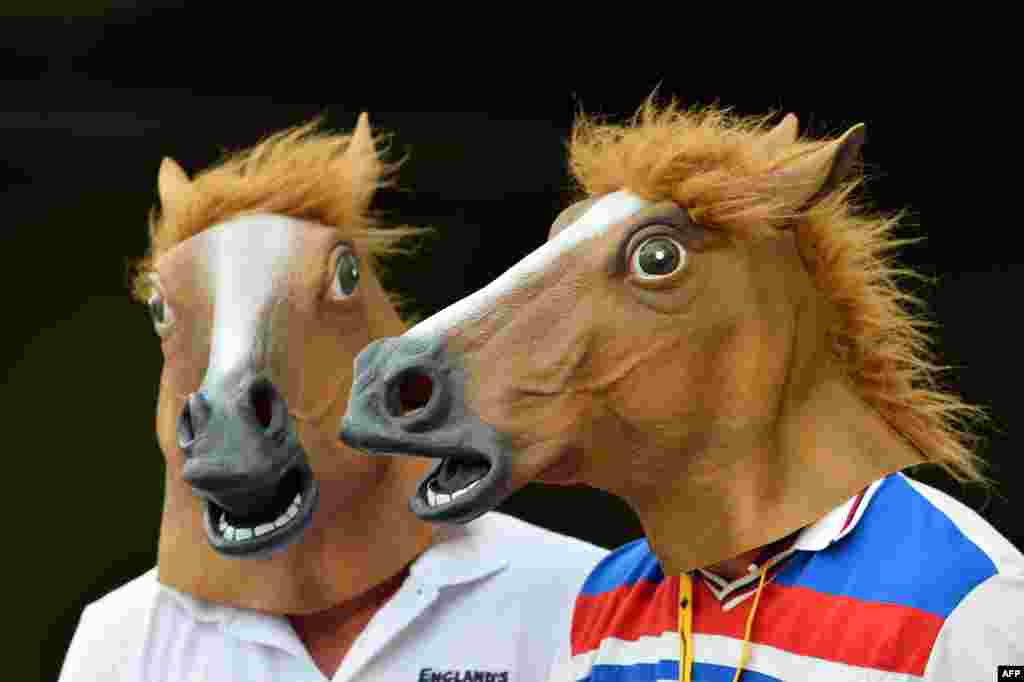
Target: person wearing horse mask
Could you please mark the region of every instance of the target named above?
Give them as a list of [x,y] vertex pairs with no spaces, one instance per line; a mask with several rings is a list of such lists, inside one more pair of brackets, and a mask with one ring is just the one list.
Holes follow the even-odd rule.
[[411,229],[382,229],[369,217],[370,198],[395,170],[381,162],[365,114],[351,136],[322,133],[315,123],[282,132],[190,179],[174,161],[165,160],[159,171],[160,210],[151,219],[151,250],[139,268],[136,295],[147,304],[165,355],[155,427],[166,462],[165,496],[156,568],[86,607],[64,663],[61,682],[94,680],[246,682],[348,680],[507,682],[545,679],[568,620],[572,599],[588,572],[607,552],[497,513],[466,527],[437,528],[409,514],[405,500],[430,460],[367,458],[338,442],[337,431],[352,380],[353,358],[373,339],[402,333],[403,326],[375,273],[375,258],[390,253]]
[[[859,206],[857,162],[865,128],[857,125],[835,140],[800,140],[795,116],[770,128],[767,117],[742,117],[713,108],[687,110],[648,102],[626,126],[580,119],[572,134],[569,163],[585,197],[557,218],[546,243],[488,286],[416,325],[403,336],[376,342],[361,352],[341,439],[372,453],[432,454],[443,464],[418,486],[411,508],[423,519],[466,522],[488,511],[528,481],[583,482],[621,496],[636,512],[647,536],[614,552],[591,573],[575,603],[570,643],[552,680],[812,681],[906,681],[959,682],[994,679],[999,665],[1024,664],[1024,556],[977,514],[949,496],[901,473],[911,465],[937,465],[962,482],[983,481],[969,428],[979,412],[939,386],[923,319],[915,316],[891,258],[897,221]],[[458,498],[444,475],[461,474]],[[400,410],[390,410],[386,395],[399,395]],[[427,383],[430,392],[404,390]]]

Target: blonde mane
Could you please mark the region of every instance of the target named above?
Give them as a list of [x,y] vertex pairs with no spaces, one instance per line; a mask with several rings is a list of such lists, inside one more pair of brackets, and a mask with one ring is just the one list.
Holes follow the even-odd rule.
[[191,182],[188,203],[171,213],[154,206],[149,219],[150,247],[145,257],[132,265],[132,293],[144,302],[150,293],[150,274],[156,259],[173,246],[219,223],[250,213],[271,213],[311,221],[339,230],[362,251],[378,257],[399,253],[398,242],[404,238],[425,233],[427,229],[406,227],[382,227],[366,209],[376,189],[392,185],[391,177],[399,165],[381,162],[376,146],[362,154],[346,154],[353,135],[328,133],[321,130],[322,119],[318,118],[303,125],[281,131],[250,148],[231,154],[215,165],[199,173]]
[[936,464],[960,482],[988,482],[982,471],[984,461],[973,452],[978,440],[969,427],[987,418],[983,408],[967,404],[939,386],[938,374],[948,368],[936,364],[926,330],[934,325],[912,310],[923,302],[897,285],[902,278],[921,276],[892,262],[892,250],[913,240],[899,240],[893,234],[902,216],[871,215],[852,198],[865,179],[861,169],[839,188],[804,205],[788,205],[794,178],[777,170],[788,161],[823,147],[828,141],[799,140],[780,151],[757,143],[767,131],[771,116],[744,117],[713,106],[683,110],[674,101],[661,107],[650,98],[626,125],[615,125],[580,114],[569,142],[569,166],[579,191],[595,197],[625,188],[651,200],[673,198],[703,224],[741,239],[767,238],[780,229],[795,229],[818,289],[832,302],[840,321],[829,331],[834,355],[846,372],[859,395],[919,451],[926,463]]

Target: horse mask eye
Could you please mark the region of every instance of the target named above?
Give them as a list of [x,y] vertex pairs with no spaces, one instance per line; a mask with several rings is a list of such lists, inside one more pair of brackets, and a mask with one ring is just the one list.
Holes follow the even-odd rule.
[[173,322],[173,314],[171,309],[160,292],[156,292],[148,299],[147,304],[148,311],[152,321],[158,333],[162,333],[168,329]]
[[343,298],[352,295],[358,285],[359,279],[359,264],[358,259],[355,254],[346,249],[338,258],[334,276],[333,289],[335,296]]
[[665,236],[655,236],[644,240],[633,252],[630,262],[630,268],[633,274],[641,278],[646,279],[665,277],[674,273],[683,265],[685,258],[685,251],[681,245],[672,238]]

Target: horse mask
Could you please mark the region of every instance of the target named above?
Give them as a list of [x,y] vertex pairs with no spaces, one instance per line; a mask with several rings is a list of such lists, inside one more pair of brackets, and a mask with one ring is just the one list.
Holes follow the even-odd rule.
[[161,583],[208,601],[278,613],[305,613],[324,609],[348,597],[352,586],[388,576],[349,576],[345,557],[374,543],[395,543],[396,558],[405,551],[403,531],[374,538],[382,525],[395,525],[373,515],[372,496],[393,498],[419,474],[412,469],[374,466],[336,441],[336,429],[352,379],[350,363],[337,363],[338,354],[353,356],[375,337],[399,333],[404,329],[375,274],[373,257],[391,251],[397,239],[416,230],[378,229],[367,215],[368,205],[387,168],[379,161],[365,114],[353,135],[328,135],[315,132],[316,123],[280,133],[190,180],[176,162],[165,160],[158,175],[161,210],[151,221],[152,252],[141,264],[136,294],[148,304],[164,353],[156,426],[166,465],[166,490],[158,553],[158,573]]
[[579,121],[570,146],[570,166],[586,197],[556,220],[547,242],[488,286],[418,324],[401,337],[374,342],[357,357],[354,384],[340,438],[368,452],[434,456],[440,461],[416,489],[409,506],[421,519],[461,524],[489,510],[531,480],[586,483],[621,496],[636,511],[665,570],[678,572],[708,566],[778,540],[819,518],[885,474],[929,460],[967,478],[977,471],[956,424],[971,408],[934,388],[920,321],[902,307],[911,298],[894,287],[895,270],[886,257],[895,220],[861,213],[851,200],[865,127],[857,126],[835,141],[799,140],[792,114],[771,130],[765,118],[741,118],[711,109],[687,111],[648,103],[627,126]]

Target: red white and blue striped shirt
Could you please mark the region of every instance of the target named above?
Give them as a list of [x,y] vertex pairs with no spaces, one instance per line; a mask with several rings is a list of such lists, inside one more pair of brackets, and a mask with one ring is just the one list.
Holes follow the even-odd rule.
[[[945,493],[896,473],[877,482],[800,533],[791,547],[772,559],[753,624],[750,655],[741,682],[801,682],[814,680],[871,682],[921,680],[937,682],[978,682],[995,679],[997,665],[1024,665],[1024,556],[977,514]],[[642,682],[679,679],[679,576],[665,576],[645,539],[620,547],[596,566],[576,600],[571,629],[571,652],[565,652],[551,679],[578,682]],[[692,588],[693,682],[731,682],[740,659],[747,618],[757,584],[757,573],[730,583],[700,570]]]

